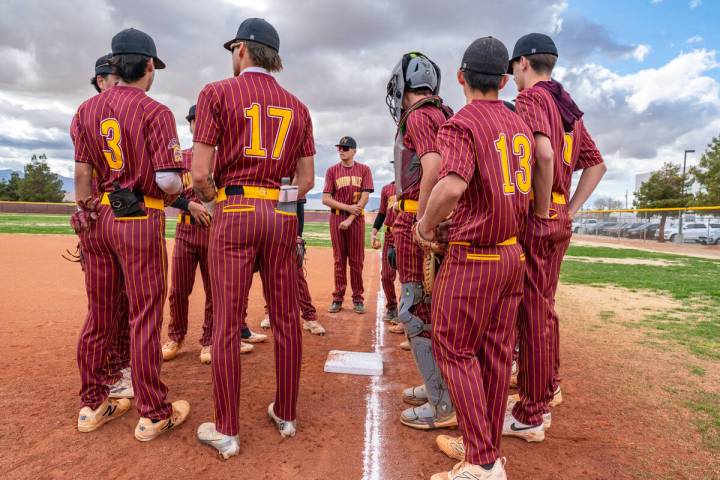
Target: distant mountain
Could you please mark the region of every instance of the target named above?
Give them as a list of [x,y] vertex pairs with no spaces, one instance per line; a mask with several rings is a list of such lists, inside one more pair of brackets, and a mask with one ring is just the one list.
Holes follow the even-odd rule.
[[[314,193],[309,193],[307,196],[308,201],[306,207],[307,210],[328,210],[328,207],[322,204],[322,192],[318,192]],[[368,211],[377,211],[380,206],[380,197],[371,195],[369,199],[368,203],[365,209]]]

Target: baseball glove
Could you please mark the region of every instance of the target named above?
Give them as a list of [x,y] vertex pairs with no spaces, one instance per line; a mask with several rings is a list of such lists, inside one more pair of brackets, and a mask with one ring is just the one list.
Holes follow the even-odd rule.
[[88,199],[77,201],[78,209],[70,218],[70,225],[78,236],[89,229],[92,223],[93,223],[97,220],[100,204],[97,198],[91,197],[86,198]]
[[377,237],[372,240],[372,245],[371,243],[372,248],[377,250],[382,248],[382,245],[379,239]]
[[78,242],[76,249],[73,253],[68,249],[65,250],[65,252],[61,253],[61,257],[70,262],[75,263],[80,263],[82,269],[84,272],[84,257],[82,251],[81,244]]
[[298,236],[296,242],[297,268],[299,269],[303,268],[304,264],[306,250],[306,246],[305,242],[303,238]]
[[450,221],[444,221],[435,228],[434,240],[427,240],[420,234],[417,228],[417,222],[412,227],[413,237],[416,243],[421,247],[424,252],[423,260],[422,264],[423,268],[423,287],[426,294],[431,294],[434,286],[435,277],[441,261],[441,256],[447,250]]

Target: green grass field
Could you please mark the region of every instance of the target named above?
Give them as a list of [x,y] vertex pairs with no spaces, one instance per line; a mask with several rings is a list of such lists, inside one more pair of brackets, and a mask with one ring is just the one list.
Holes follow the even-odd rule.
[[[12,214],[0,214],[0,233],[45,234],[74,235],[69,223],[69,215]],[[309,246],[331,247],[329,228],[329,223],[306,223],[304,229],[304,237]],[[174,238],[177,221],[175,217],[168,216],[166,222],[166,238]],[[370,233],[372,228],[372,224],[366,223],[366,248],[370,247]]]

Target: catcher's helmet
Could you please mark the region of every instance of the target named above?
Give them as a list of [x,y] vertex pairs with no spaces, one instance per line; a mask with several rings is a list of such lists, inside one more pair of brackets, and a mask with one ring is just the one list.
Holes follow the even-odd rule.
[[431,60],[423,54],[418,52],[412,52],[404,55],[394,68],[387,86],[387,90],[386,103],[395,122],[398,123],[402,113],[402,99],[405,92],[409,90],[429,89],[435,96],[439,93],[441,81],[441,72],[439,67]]

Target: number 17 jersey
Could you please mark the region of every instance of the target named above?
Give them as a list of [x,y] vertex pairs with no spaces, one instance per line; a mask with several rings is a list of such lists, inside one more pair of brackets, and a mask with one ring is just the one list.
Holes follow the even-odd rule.
[[294,177],[299,158],[313,156],[315,152],[311,119],[307,107],[293,95],[279,85],[274,77],[266,73],[252,71],[207,85],[202,89],[197,102],[194,141],[217,147],[214,169],[214,177],[218,186],[258,186],[278,189],[282,177]]
[[534,162],[534,139],[531,131],[518,115],[511,111],[500,101],[484,101],[476,100],[464,107],[440,128],[437,138],[437,145],[442,157],[440,179],[452,173],[460,176],[468,185],[453,214],[450,242],[464,242],[478,246],[492,246],[516,236],[524,225],[529,207],[532,184],[531,173]]

